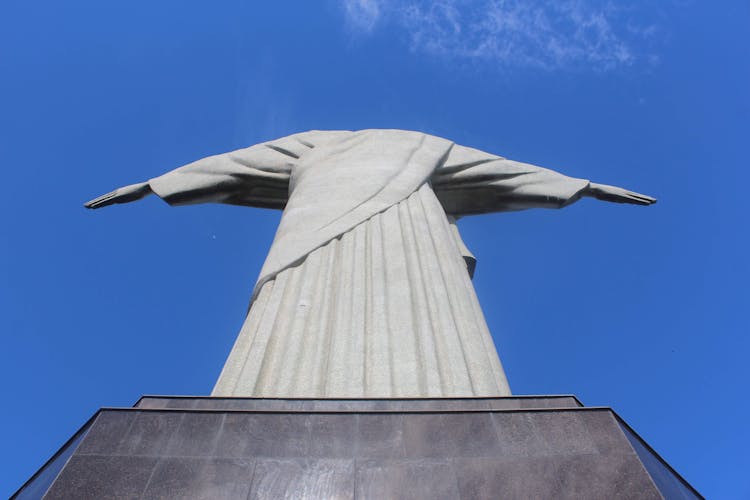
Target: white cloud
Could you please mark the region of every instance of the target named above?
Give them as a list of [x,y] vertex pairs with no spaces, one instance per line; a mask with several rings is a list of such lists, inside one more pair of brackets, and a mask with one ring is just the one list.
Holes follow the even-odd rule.
[[407,33],[412,51],[450,59],[490,63],[500,66],[528,67],[546,69],[581,66],[604,70],[630,65],[637,60],[652,61],[652,56],[638,53],[635,48],[641,41],[653,37],[655,26],[638,24],[627,14],[633,14],[625,7],[594,0],[557,0],[553,2],[538,0],[343,0],[347,21],[361,33],[370,33],[378,25],[387,21]]
[[344,10],[347,21],[353,30],[357,32],[371,33],[381,17],[381,9],[383,2],[382,0],[341,0],[341,4]]

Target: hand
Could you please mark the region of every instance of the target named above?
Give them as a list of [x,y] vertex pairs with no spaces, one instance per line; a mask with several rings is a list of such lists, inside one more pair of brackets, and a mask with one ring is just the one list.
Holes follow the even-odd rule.
[[152,193],[151,189],[148,182],[143,182],[122,187],[94,199],[84,204],[85,208],[95,209],[118,203],[125,203],[138,200]]
[[625,203],[641,205],[650,205],[656,203],[656,199],[646,195],[641,194],[621,188],[602,184],[591,183],[584,194],[604,201],[619,203]]

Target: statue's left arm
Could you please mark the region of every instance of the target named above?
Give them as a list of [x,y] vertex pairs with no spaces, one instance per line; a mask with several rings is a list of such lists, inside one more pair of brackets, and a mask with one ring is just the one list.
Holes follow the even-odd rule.
[[171,205],[181,205],[201,203],[221,203],[271,208],[283,208],[287,200],[290,175],[295,161],[313,146],[304,141],[303,134],[292,136],[223,154],[207,157],[144,182],[125,186],[87,202],[84,206],[94,209],[118,203],[132,202],[154,193]]
[[436,170],[431,180],[433,188],[447,213],[458,216],[492,212],[520,210],[530,208],[560,208],[568,205],[583,197],[591,197],[610,202],[649,205],[656,202],[654,198],[617,187],[593,183],[587,180],[569,177],[552,170],[503,158],[474,149],[455,145],[441,167]]

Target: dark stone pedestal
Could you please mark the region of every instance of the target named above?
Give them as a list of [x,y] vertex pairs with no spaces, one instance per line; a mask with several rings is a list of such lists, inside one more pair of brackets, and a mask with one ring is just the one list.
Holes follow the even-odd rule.
[[102,408],[16,494],[17,498],[75,499],[134,498],[226,499],[287,498],[424,498],[428,499],[565,498],[578,499],[649,498],[701,498],[697,492],[672,469],[609,408],[584,408],[573,395],[537,397],[357,400],[270,399],[192,397],[144,397],[132,408]]

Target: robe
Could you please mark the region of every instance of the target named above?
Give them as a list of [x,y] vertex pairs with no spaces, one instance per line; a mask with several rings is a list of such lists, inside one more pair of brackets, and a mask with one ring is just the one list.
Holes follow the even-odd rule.
[[590,183],[539,167],[509,160],[423,133],[399,130],[366,130],[358,131],[308,131],[195,162],[148,181],[153,191],[171,205],[211,202],[284,209],[279,227],[254,289],[247,316],[212,394],[216,396],[349,398],[485,396],[509,396],[511,391],[470,280],[475,260],[460,238],[454,219],[473,214],[538,207],[559,208],[577,200]]

